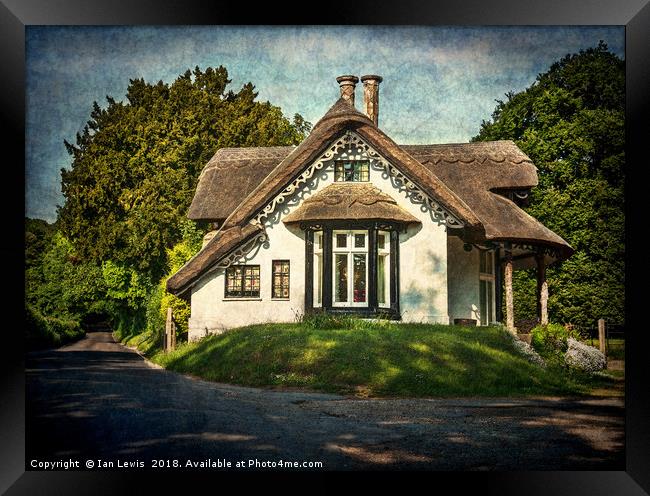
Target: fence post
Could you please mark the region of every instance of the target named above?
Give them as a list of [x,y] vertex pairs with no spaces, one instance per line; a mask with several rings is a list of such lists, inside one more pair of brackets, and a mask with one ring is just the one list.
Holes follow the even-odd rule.
[[599,348],[602,353],[606,355],[606,339],[605,324],[605,320],[603,319],[599,319],[598,322],[599,345]]

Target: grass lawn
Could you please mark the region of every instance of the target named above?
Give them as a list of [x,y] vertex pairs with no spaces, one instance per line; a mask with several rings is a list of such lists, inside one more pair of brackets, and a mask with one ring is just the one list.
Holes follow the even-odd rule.
[[516,351],[502,329],[494,327],[466,327],[441,325],[365,323],[361,328],[314,329],[299,323],[256,325],[232,330],[220,335],[207,337],[199,342],[182,344],[173,352],[165,353],[154,347],[142,336],[131,337],[126,344],[139,347],[153,361],[168,369],[197,376],[208,380],[250,386],[273,387],[296,387],[361,396],[409,396],[413,397],[468,396],[582,395],[607,392],[622,379],[606,372],[591,377],[551,366],[545,369],[530,363]]

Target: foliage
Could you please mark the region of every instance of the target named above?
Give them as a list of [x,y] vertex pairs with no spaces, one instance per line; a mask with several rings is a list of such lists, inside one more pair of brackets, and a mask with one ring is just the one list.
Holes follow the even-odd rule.
[[168,369],[214,381],[253,386],[290,386],[362,396],[517,396],[535,394],[592,394],[595,379],[571,373],[563,368],[550,365],[545,368],[531,363],[514,348],[511,341],[499,327],[476,328],[442,325],[396,324],[388,331],[379,323],[364,321],[367,325],[362,329],[325,328],[313,329],[298,323],[255,325],[228,331],[222,334],[209,336],[198,342],[181,344],[176,350],[166,353],[149,349],[149,358]]
[[597,372],[607,367],[607,360],[604,354],[597,349],[572,338],[568,338],[568,347],[564,357],[564,361],[567,366],[590,373]]
[[[41,312],[48,315],[79,318],[89,312],[96,310],[105,293],[105,289],[101,269],[93,263],[85,262],[80,258],[70,242],[64,235],[57,231],[37,246],[35,242],[26,247],[31,257],[26,267],[26,301],[37,308]],[[44,250],[39,255],[38,250]]]
[[576,339],[580,338],[580,334],[575,328],[554,323],[550,323],[546,325],[539,325],[532,329],[530,333],[531,337],[531,343],[534,349],[544,357],[557,357],[567,351],[567,339],[572,338]]
[[201,249],[203,237],[202,231],[191,221],[187,220],[181,223],[182,240],[171,249],[167,250],[167,269],[166,273],[157,285],[149,292],[146,304],[146,331],[148,335],[148,342],[157,347],[162,347],[168,306],[172,308],[177,334],[181,339],[188,334],[188,320],[191,314],[190,303],[165,291],[167,279],[179,269]]
[[78,321],[51,317],[44,317],[34,306],[27,304],[25,308],[25,345],[28,350],[57,347],[81,337],[85,334]]
[[201,169],[219,148],[229,146],[263,146],[297,144],[301,141],[311,126],[299,116],[294,116],[293,123],[283,116],[281,110],[267,102],[257,102],[253,84],[247,83],[237,92],[225,90],[230,82],[225,67],[187,70],[170,84],[150,84],[141,79],[130,80],[125,101],[119,102],[107,96],[107,108],[102,108],[95,102],[88,122],[73,144],[65,142],[72,159],[72,169],[62,171],[62,189],[66,202],[59,210],[61,229],[74,243],[83,259],[100,263],[110,260],[113,265],[134,270],[143,280],[158,281],[165,272],[167,251],[182,239],[181,225],[191,201]]
[[[506,101],[499,101],[490,121],[484,121],[474,141],[511,139],[529,156],[538,168],[539,184],[532,192],[528,212],[568,241],[576,251],[568,261],[548,269],[549,299],[548,306],[550,320],[571,323],[583,329],[591,328],[599,318],[618,323],[624,323],[624,191],[625,169],[624,86],[625,78],[624,63],[601,42],[597,47],[566,56],[554,64],[525,91],[506,93]],[[533,270],[514,272],[515,312],[518,318],[528,319],[536,317],[535,274]]]

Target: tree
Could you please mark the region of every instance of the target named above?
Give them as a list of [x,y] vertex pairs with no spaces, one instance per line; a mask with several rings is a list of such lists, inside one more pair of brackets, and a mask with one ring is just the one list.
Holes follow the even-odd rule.
[[[599,317],[617,323],[624,323],[624,219],[625,139],[624,118],[625,74],[624,61],[609,51],[606,44],[601,41],[597,47],[570,54],[553,64],[547,72],[540,74],[529,88],[519,93],[507,92],[505,101],[498,101],[490,121],[482,121],[480,132],[472,141],[512,139],[532,160],[538,168],[539,186],[533,189],[528,212],[568,241],[576,251],[570,259],[548,270],[550,319],[558,322],[575,324],[583,328],[592,328]],[[515,300],[517,317],[530,319],[535,317],[535,274],[518,270],[515,274]]]
[[107,108],[102,108],[95,102],[87,125],[77,136],[75,144],[65,143],[72,158],[72,169],[62,171],[62,190],[66,200],[58,212],[62,232],[73,242],[81,257],[97,264],[108,262],[137,271],[145,280],[157,282],[165,271],[167,251],[181,240],[180,225],[191,202],[200,171],[218,148],[229,146],[264,146],[298,144],[311,126],[298,115],[294,116],[293,123],[283,116],[281,110],[267,102],[257,102],[253,84],[245,84],[237,93],[225,90],[230,81],[225,67],[197,69],[187,71],[170,84],[150,84],[141,79],[130,80],[125,102],[118,102],[107,95]]

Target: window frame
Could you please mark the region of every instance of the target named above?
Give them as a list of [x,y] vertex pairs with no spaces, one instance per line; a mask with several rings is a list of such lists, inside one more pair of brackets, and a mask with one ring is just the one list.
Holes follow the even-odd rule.
[[[272,259],[271,276],[271,300],[290,300],[290,291],[291,285],[290,280],[291,276],[290,263],[290,259]],[[283,272],[276,273],[275,269],[277,264],[285,264],[286,262],[287,268],[286,276],[287,280],[286,290],[287,296],[276,296],[275,293],[276,286],[275,284],[276,276],[280,276],[281,281],[280,286],[281,293],[283,289],[282,278]]]
[[[347,160],[343,159],[334,161],[334,182],[370,182],[370,161],[365,159],[359,160]],[[352,172],[353,176],[358,174],[359,179],[355,179],[349,180],[345,178],[345,173],[346,173],[344,165],[346,163],[352,163]],[[342,170],[338,171],[341,166]],[[360,169],[356,169],[358,165]],[[361,169],[362,165],[364,169]]]
[[[237,300],[256,299],[260,299],[261,293],[261,268],[259,264],[235,264],[237,265],[232,265],[226,268],[224,274],[224,300]],[[245,289],[244,291],[247,273],[255,270],[257,270],[257,294],[248,295],[244,295]],[[229,294],[229,278],[232,272],[239,268],[243,270],[239,279],[240,295],[233,295]]]
[[[378,241],[376,246],[377,254],[377,306],[380,308],[391,308],[391,302],[390,288],[391,280],[391,250],[390,231],[378,230],[377,233],[377,241],[379,240],[379,236],[384,236],[384,246],[380,247]],[[379,292],[380,285],[379,284],[379,261],[382,257],[384,260],[384,300],[386,301],[381,302]]]
[[313,297],[312,307],[316,308],[322,308],[323,303],[322,301],[323,297],[322,293],[324,253],[323,247],[324,237],[324,231],[320,230],[314,231],[313,238],[313,264],[312,269],[313,273],[312,277]]
[[[365,229],[332,229],[332,272],[329,276],[325,275],[325,277],[332,277],[332,307],[345,308],[357,307],[366,308],[370,307],[369,294],[369,281],[370,263],[369,240],[370,242],[369,230]],[[364,284],[365,292],[365,302],[354,302],[354,255],[365,254],[365,280]],[[336,256],[344,254],[347,255],[347,266],[346,270],[347,278],[347,300],[344,302],[337,302],[335,293],[336,283]],[[337,234],[346,234],[346,247],[337,247]],[[355,234],[364,234],[364,247],[355,247]]]
[[[495,252],[492,250],[479,250],[479,302],[478,309],[480,325],[485,327],[496,320],[496,294],[495,259]],[[482,282],[485,282],[486,292],[488,287],[487,283],[491,283],[492,291],[489,300],[486,297],[486,304],[487,322],[483,322],[483,315],[481,301],[483,297]],[[492,271],[490,272],[486,272],[482,271],[483,257],[487,255],[485,262],[485,266]]]

